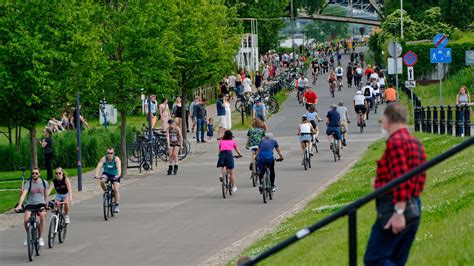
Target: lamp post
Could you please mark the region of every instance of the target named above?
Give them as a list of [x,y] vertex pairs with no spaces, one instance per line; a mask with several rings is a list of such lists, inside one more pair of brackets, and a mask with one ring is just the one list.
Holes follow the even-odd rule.
[[404,37],[403,30],[403,0],[400,0],[400,4],[401,16],[401,39],[405,38]]
[[293,54],[292,61],[293,66],[295,67],[295,36],[294,19],[294,7],[293,0],[291,0],[290,5],[291,18],[291,22],[292,40],[292,50]]

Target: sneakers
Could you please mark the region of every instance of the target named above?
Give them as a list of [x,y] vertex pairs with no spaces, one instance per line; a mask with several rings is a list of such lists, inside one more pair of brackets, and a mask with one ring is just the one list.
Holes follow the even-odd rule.
[[310,157],[313,157],[314,154],[312,153],[314,152],[310,152]]
[[234,193],[237,191],[237,187],[233,187],[232,190],[233,194]]
[[277,187],[276,186],[272,186],[272,192],[276,192],[277,191]]
[[173,171],[173,175],[176,175],[178,170],[178,165],[174,165]]
[[65,223],[68,224],[70,223],[70,219],[68,215],[66,215],[64,216],[65,220]]
[[115,205],[114,211],[115,213],[119,213],[120,212],[119,207],[118,205]]
[[219,176],[219,181],[222,182],[223,182],[223,177],[221,176]]
[[43,238],[39,238],[39,246],[44,247],[42,246],[46,246],[45,245]]
[[263,191],[263,189],[262,184],[261,185],[260,183],[258,188],[261,195]]
[[346,141],[344,138],[342,141],[342,145],[345,146],[347,146]]

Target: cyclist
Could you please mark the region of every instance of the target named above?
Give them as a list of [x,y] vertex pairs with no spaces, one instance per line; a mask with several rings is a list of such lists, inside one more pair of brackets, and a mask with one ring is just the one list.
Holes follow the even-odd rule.
[[238,155],[239,156],[243,156],[238,148],[233,136],[232,132],[230,130],[226,130],[223,137],[219,143],[219,156],[217,164],[217,167],[222,169],[219,179],[223,183],[223,177],[227,168],[230,174],[230,179],[233,185],[232,192],[236,192],[237,190],[236,183],[236,179],[234,169],[234,160],[232,151],[235,149]]
[[338,105],[336,109],[340,116],[341,124],[341,129],[343,137],[342,140],[342,144],[343,146],[347,146],[346,143],[348,132],[348,126],[350,122],[350,118],[349,116],[347,107],[345,106],[343,101],[339,101]]
[[168,162],[169,164],[167,174],[170,175],[172,174],[176,175],[178,170],[178,155],[179,151],[183,149],[183,139],[181,129],[177,126],[175,121],[171,118],[168,122],[169,126],[166,132],[167,143],[168,151]]
[[[354,109],[357,114],[360,112],[363,114],[362,118],[364,127],[366,126],[365,122],[365,118],[367,110],[367,105],[366,98],[363,96],[361,91],[357,91],[356,94],[353,99]],[[358,126],[360,126],[359,121],[358,119]]]
[[100,186],[104,192],[106,188],[105,181],[110,181],[115,194],[115,201],[114,206],[115,204],[114,213],[120,213],[119,207],[120,197],[120,181],[122,172],[121,167],[121,161],[119,157],[115,156],[114,149],[111,147],[107,149],[107,155],[101,158],[96,168],[95,175],[95,179],[99,178],[99,173],[102,172],[100,179]]
[[70,219],[68,214],[69,212],[70,203],[72,203],[72,192],[70,180],[69,178],[61,167],[57,167],[55,173],[55,177],[53,180],[53,185],[55,186],[50,186],[46,194],[49,195],[54,187],[56,194],[55,198],[56,202],[64,202],[64,213],[65,223],[68,224],[70,223]]
[[384,98],[385,102],[389,103],[394,102],[396,102],[397,98],[397,93],[395,89],[394,90],[393,85],[389,85],[387,89],[384,92]]
[[342,82],[344,74],[344,70],[342,66],[339,63],[338,66],[335,71],[336,73],[337,81],[339,85],[340,83],[342,88],[343,87]]
[[330,89],[332,85],[333,87],[334,85],[334,90],[336,87],[336,78],[337,80],[336,76],[335,71],[334,73],[331,69],[328,79]]
[[368,108],[373,108],[374,104],[374,99],[373,94],[374,96],[374,90],[369,81],[366,86],[362,88],[362,90],[363,94],[366,99],[366,100],[369,104]]
[[[25,185],[24,189],[20,197],[19,203],[15,209],[18,213],[22,209],[22,205],[26,197],[28,196],[26,203],[24,215],[24,226],[26,231],[31,214],[31,210],[40,210],[39,215],[40,219],[39,230],[39,245],[44,247],[44,241],[42,237],[46,216],[46,204],[48,196],[47,192],[48,188],[48,184],[45,180],[40,177],[40,172],[39,168],[32,168],[32,176],[29,180]],[[24,244],[26,247],[27,241],[25,238]]]
[[298,88],[297,86],[298,91],[298,95],[299,103],[301,104],[303,100],[303,94],[305,90],[308,85],[308,79],[304,77],[304,73],[301,73],[300,78],[298,80],[298,84],[297,82]]
[[[310,154],[311,157],[312,155],[312,141],[311,143],[312,138],[311,135],[316,133],[316,132],[309,121],[307,116],[303,114],[302,119],[302,121],[297,131],[297,135],[299,135],[300,144],[302,149],[303,160],[304,160],[305,144],[306,141],[309,142]],[[301,162],[304,163],[304,162],[305,161]]]
[[316,83],[318,74],[319,74],[319,63],[317,59],[317,57],[314,61],[313,59],[312,65],[312,69],[313,83],[314,84]]
[[315,131],[315,133],[312,138],[316,140],[316,142],[320,142],[319,141],[317,137],[319,132],[319,130],[317,126],[317,120],[318,122],[322,121],[318,114],[314,105],[313,105],[309,107],[307,112],[306,115],[312,126]]
[[[268,168],[270,172],[270,181],[272,189],[272,193],[276,191],[275,180],[275,168],[274,170],[275,160],[273,150],[276,150],[279,156],[278,160],[284,160],[282,155],[277,141],[273,139],[273,134],[269,132],[265,134],[265,138],[261,140],[258,146],[258,151],[256,157],[258,164],[258,169],[264,169],[264,166]],[[262,191],[263,175],[265,175],[265,171],[260,171],[259,176],[259,189],[261,193]]]
[[307,88],[304,94],[305,103],[305,107],[307,111],[308,110],[310,106],[314,106],[317,104],[318,100],[318,96],[314,90],[310,87],[307,87]]
[[[252,123],[252,128],[249,129],[247,133],[247,138],[246,147],[247,149],[251,149],[253,153],[256,153],[258,149],[258,144],[259,144],[261,140],[265,135],[266,128],[264,123],[259,119],[255,119]],[[252,170],[252,165],[254,164],[250,163],[249,169]]]
[[334,132],[335,137],[339,144],[338,146],[339,150],[339,155],[340,159],[342,159],[341,146],[341,138],[342,140],[341,128],[342,126],[340,116],[336,109],[338,108],[335,104],[331,104],[330,108],[332,108],[328,112],[326,117],[325,120],[327,127],[326,133],[328,141],[330,144],[330,150],[332,150],[332,140],[331,138]]

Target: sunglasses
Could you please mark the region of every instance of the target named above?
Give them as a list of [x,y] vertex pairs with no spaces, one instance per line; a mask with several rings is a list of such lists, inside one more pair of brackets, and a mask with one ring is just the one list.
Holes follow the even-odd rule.
[[62,172],[57,172],[54,174],[58,175],[62,174]]
[[33,172],[32,175],[39,175],[39,173],[37,172]]
[[106,154],[112,155],[115,153],[113,152],[109,152]]

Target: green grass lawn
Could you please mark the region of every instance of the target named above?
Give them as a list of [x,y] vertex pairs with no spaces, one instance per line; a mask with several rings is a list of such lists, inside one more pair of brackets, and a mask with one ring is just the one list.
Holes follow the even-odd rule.
[[[443,105],[449,105],[447,104],[456,105],[456,97],[459,91],[459,88],[463,85],[467,86],[470,93],[473,98],[474,96],[474,92],[472,86],[472,79],[473,81],[472,70],[469,68],[465,68],[457,73],[448,77],[449,78],[443,81]],[[422,106],[435,105],[440,105],[440,89],[439,82],[438,83],[425,86],[419,86],[414,89],[414,91],[418,96],[421,100]],[[471,102],[473,100],[471,97]]]
[[[426,186],[422,196],[423,208],[422,222],[412,249],[408,265],[474,265],[474,254],[471,250],[474,246],[474,195],[474,149],[471,148],[453,157],[447,161],[431,169],[428,173]],[[331,185],[319,196],[311,201],[304,210],[283,222],[275,231],[252,244],[242,255],[255,255],[292,235],[298,230],[308,226],[324,218],[348,203],[371,192],[369,181],[375,174],[376,165],[375,160],[381,157],[385,146],[382,141],[378,141],[371,145],[354,167],[335,183]],[[318,231],[266,260],[258,265],[348,265],[348,235],[347,218],[344,218]],[[371,227],[375,220],[375,204],[373,202],[358,210],[358,263],[362,266],[364,253]],[[424,143],[428,157],[431,158],[445,151],[454,145],[460,143],[463,139],[455,137],[417,133],[416,136]]]

